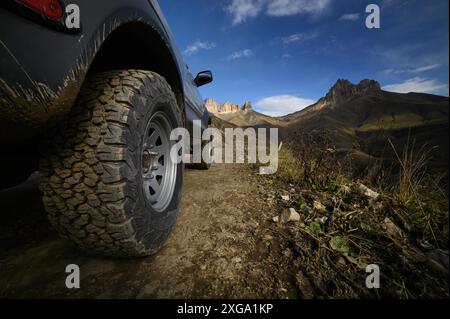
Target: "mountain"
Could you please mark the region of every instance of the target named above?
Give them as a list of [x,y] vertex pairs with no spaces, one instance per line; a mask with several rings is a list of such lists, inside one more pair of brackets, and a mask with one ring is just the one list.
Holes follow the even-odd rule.
[[338,80],[325,96],[316,103],[298,112],[286,116],[281,119],[288,123],[282,131],[282,136],[294,143],[302,139],[301,134],[308,132],[317,132],[326,130],[330,132],[333,144],[338,150],[347,155],[352,155],[361,168],[367,166],[369,161],[382,158],[395,158],[392,147],[387,147],[387,140],[391,140],[399,154],[408,142],[414,143],[417,150],[424,145],[428,148],[437,147],[432,160],[435,167],[447,167],[448,155],[449,109],[449,97],[415,93],[402,94],[383,91],[378,82],[371,80],[364,80],[357,84],[353,84],[346,80]]
[[356,85],[344,79],[339,79],[331,88],[326,95],[316,103],[302,110],[286,116],[274,118],[254,111],[249,101],[242,107],[232,103],[218,103],[212,100],[207,100],[206,104],[211,113],[222,120],[235,126],[279,127],[281,139],[295,145],[304,141],[303,134],[308,133],[320,133],[325,131],[329,134],[334,147],[345,156],[350,155],[355,165],[361,168],[369,167],[370,163],[382,159],[394,159],[396,155],[388,143],[390,139],[399,154],[408,142],[414,144],[416,150],[423,146],[429,149],[435,147],[432,157],[432,166],[439,168],[448,168],[449,116],[449,98],[435,95],[416,93],[401,94],[383,91],[377,81],[365,79]]
[[212,99],[209,99],[205,100],[205,106],[208,110],[211,113],[217,115],[222,115],[232,113],[234,113],[242,110],[240,106],[239,105],[228,102],[223,103],[219,103]]
[[283,120],[289,121],[291,125],[302,125],[307,128],[346,128],[361,131],[366,131],[383,129],[406,128],[448,122],[448,98],[427,94],[412,93],[404,94],[382,91],[378,82],[371,80],[364,80],[355,85],[346,80],[338,80],[328,93],[316,103],[305,109],[284,117]]
[[236,104],[230,102],[220,103],[212,99],[207,99],[205,102],[205,106],[211,114],[220,119],[233,125],[233,126],[246,127],[254,126],[257,127],[264,127],[281,126],[285,123],[282,120],[275,118],[256,112],[253,108],[251,102],[246,102],[242,107]]

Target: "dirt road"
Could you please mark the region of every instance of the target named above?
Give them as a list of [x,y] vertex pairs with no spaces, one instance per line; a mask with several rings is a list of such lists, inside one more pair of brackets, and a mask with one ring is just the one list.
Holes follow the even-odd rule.
[[[58,237],[47,221],[40,200],[40,194],[32,180],[17,188],[0,192],[0,297],[37,298],[188,298],[263,298],[298,297],[298,292],[294,280],[286,270],[289,263],[270,220],[274,214],[253,172],[246,167],[230,165],[215,165],[208,171],[187,170],[182,208],[177,226],[163,249],[155,256],[134,260],[120,260],[104,259],[88,256],[72,247],[70,243]],[[65,285],[66,274],[65,269],[68,264],[78,264],[81,271],[81,289],[68,290]]]

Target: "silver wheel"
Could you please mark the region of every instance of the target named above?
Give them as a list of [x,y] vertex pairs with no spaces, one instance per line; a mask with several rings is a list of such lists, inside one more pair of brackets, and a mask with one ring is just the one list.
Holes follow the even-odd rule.
[[156,211],[161,212],[165,210],[171,201],[174,191],[177,174],[177,164],[172,161],[170,157],[170,153],[173,143],[170,139],[172,128],[166,115],[162,112],[157,112],[152,116],[146,129],[143,142],[142,151],[142,155],[141,172],[143,180],[143,185],[144,193],[148,202]]

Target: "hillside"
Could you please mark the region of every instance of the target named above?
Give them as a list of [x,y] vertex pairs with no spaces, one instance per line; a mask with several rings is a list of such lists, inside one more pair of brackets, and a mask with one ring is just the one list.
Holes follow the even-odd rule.
[[260,127],[269,126],[283,126],[287,124],[284,120],[276,118],[271,117],[255,111],[252,106],[251,102],[246,102],[242,107],[236,104],[228,102],[222,103],[217,102],[212,99],[208,99],[205,101],[205,105],[209,112],[216,117],[217,117],[224,121],[236,126],[243,127],[256,126]]
[[401,94],[382,91],[377,82],[370,80],[364,80],[355,85],[345,80],[339,80],[324,97],[315,104],[296,113],[281,118],[290,122],[289,126],[301,125],[306,128],[347,128],[356,131],[370,131],[384,129],[397,129],[427,125],[448,123],[448,98],[432,95],[415,93]]
[[334,148],[346,155],[352,154],[359,169],[366,167],[375,160],[380,159],[392,160],[395,155],[391,146],[387,146],[389,139],[400,154],[408,141],[417,149],[425,146],[430,149],[435,147],[432,157],[431,165],[438,168],[447,168],[448,155],[449,101],[447,97],[416,93],[402,94],[388,92],[381,90],[377,82],[370,80],[364,80],[355,85],[345,80],[338,80],[325,97],[321,99],[315,104],[296,113],[283,117],[289,124],[282,131],[283,138],[295,143],[301,140],[301,135],[306,132],[319,132],[328,131],[331,136]]
[[387,145],[390,140],[400,154],[408,141],[418,149],[424,146],[430,149],[434,148],[432,155],[431,166],[438,168],[448,168],[449,101],[448,97],[416,93],[402,94],[383,91],[380,87],[379,83],[373,80],[364,80],[357,84],[353,84],[349,81],[340,79],[336,83],[323,98],[316,103],[298,112],[281,117],[275,118],[254,111],[248,101],[243,107],[230,103],[220,104],[212,100],[207,100],[206,104],[211,113],[225,122],[244,127],[251,126],[274,126],[280,128],[281,137],[284,141],[295,145],[302,142],[302,135],[306,133],[316,133],[320,134],[327,130],[334,148],[344,156],[350,154],[358,172],[363,173],[370,164],[379,160],[392,160],[395,156],[392,147]]

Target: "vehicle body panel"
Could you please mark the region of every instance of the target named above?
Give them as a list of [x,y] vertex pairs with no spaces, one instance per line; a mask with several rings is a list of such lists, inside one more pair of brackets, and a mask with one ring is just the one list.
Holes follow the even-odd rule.
[[[24,139],[40,133],[64,118],[74,103],[92,63],[105,40],[118,28],[130,22],[135,22],[145,24],[157,32],[166,45],[178,70],[183,95],[186,120],[187,125],[196,119],[202,119],[206,110],[190,73],[189,73],[159,6],[155,0],[70,0],[71,4],[78,4],[81,14],[81,28],[79,32],[68,33],[53,29],[37,23],[0,7],[0,143],[20,139]],[[69,1],[60,1],[67,5]]]

